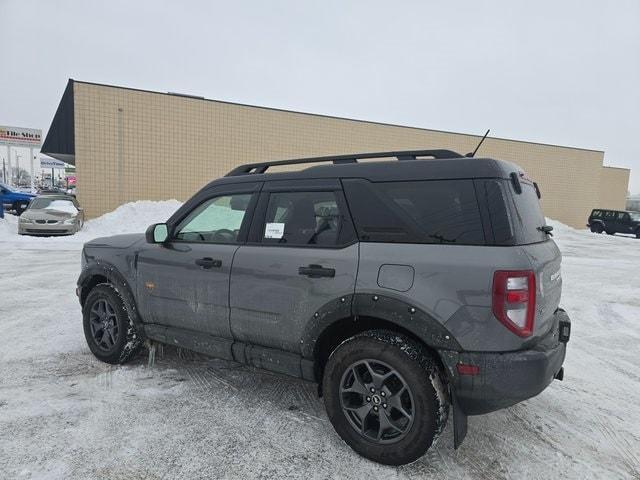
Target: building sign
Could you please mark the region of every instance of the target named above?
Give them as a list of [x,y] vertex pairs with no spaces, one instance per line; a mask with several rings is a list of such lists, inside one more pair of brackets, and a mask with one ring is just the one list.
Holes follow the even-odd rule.
[[16,147],[39,148],[41,144],[42,131],[38,129],[34,129],[5,126],[0,126],[0,145],[4,145]]
[[50,158],[41,157],[40,160],[41,169],[64,169],[66,164],[62,161],[56,159]]

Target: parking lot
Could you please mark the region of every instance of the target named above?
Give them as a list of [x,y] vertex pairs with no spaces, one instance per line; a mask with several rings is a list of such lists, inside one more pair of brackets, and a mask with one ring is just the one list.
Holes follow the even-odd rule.
[[74,292],[82,243],[92,237],[126,231],[141,231],[146,224],[165,219],[178,202],[125,205],[109,216],[90,221],[78,236],[63,238],[17,237],[14,218],[0,225],[0,403],[0,478],[9,478],[399,478],[640,478],[640,375],[637,368],[640,337],[640,281],[637,270],[640,260],[640,241],[632,237],[598,235],[555,224],[555,238],[563,253],[563,306],[574,320],[563,382],[556,381],[539,396],[502,411],[470,419],[468,435],[462,447],[454,452],[451,423],[432,451],[412,465],[396,468],[382,466],[356,456],[339,438],[328,421],[314,385],[230,362],[215,360],[167,347],[150,367],[144,354],[128,365],[114,367],[98,362],[91,354],[83,338],[80,309]]

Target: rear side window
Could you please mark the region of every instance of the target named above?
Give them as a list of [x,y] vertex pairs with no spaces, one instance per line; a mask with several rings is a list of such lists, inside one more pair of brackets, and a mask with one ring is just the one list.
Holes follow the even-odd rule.
[[345,232],[345,218],[340,210],[338,200],[335,193],[331,191],[323,192],[292,192],[270,193],[265,220],[262,230],[262,243],[271,244],[297,245],[336,246],[344,242],[344,237],[341,233]]
[[463,245],[485,245],[485,240],[480,213],[472,180],[442,180],[395,182],[372,182],[350,179],[343,182],[349,205],[360,240],[372,242],[421,243]]
[[593,218],[600,218],[602,214],[603,213],[599,210],[593,210],[591,216]]

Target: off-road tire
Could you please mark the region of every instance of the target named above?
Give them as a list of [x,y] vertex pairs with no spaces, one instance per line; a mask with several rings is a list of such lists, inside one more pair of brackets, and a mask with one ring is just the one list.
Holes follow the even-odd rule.
[[[448,416],[450,402],[444,375],[438,362],[422,345],[403,335],[391,331],[381,330],[372,330],[357,335],[346,340],[331,353],[325,368],[323,380],[324,403],[329,418],[339,436],[354,450],[364,457],[383,464],[392,465],[403,465],[415,461],[427,451],[445,427]],[[355,371],[352,367],[359,362],[369,360],[373,363],[377,361],[390,367],[401,376],[411,395],[413,418],[409,426],[398,440],[388,440],[384,443],[365,436],[348,417],[349,412],[343,409],[344,395],[352,395],[344,392],[344,381]],[[391,414],[390,409],[383,412],[380,405],[378,413],[371,412],[367,415]],[[375,417],[367,417],[370,423],[381,425]]]
[[[83,327],[86,341],[92,353],[101,361],[111,364],[124,364],[133,358],[143,344],[143,340],[136,330],[134,323],[120,294],[112,284],[102,283],[95,286],[88,295],[83,307]],[[114,335],[113,344],[110,348],[101,347],[95,337],[91,326],[92,308],[101,302],[105,302],[110,305],[115,326],[118,332]]]
[[600,234],[603,233],[603,229],[602,225],[598,223],[593,223],[595,224],[591,224],[590,228],[591,232]]
[[640,228],[636,230],[635,233],[636,238],[640,239]]

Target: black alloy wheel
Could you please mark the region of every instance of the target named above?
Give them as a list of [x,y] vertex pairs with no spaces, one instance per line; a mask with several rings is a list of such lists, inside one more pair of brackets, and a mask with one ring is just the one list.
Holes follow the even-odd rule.
[[340,395],[343,412],[355,430],[365,438],[383,444],[394,443],[402,439],[412,426],[414,418],[414,403],[411,390],[402,376],[394,368],[382,361],[371,359],[365,359],[354,363],[345,371],[340,386]]
[[83,304],[83,327],[86,341],[92,353],[101,361],[112,364],[121,364],[130,360],[139,350],[143,343],[143,339],[138,331],[128,308],[123,299],[124,292],[120,293],[112,284],[103,283],[95,286],[89,293]]
[[98,298],[90,308],[89,319],[92,338],[98,348],[106,352],[111,351],[116,345],[119,338],[120,331],[119,331],[116,313],[114,308],[105,298]]

